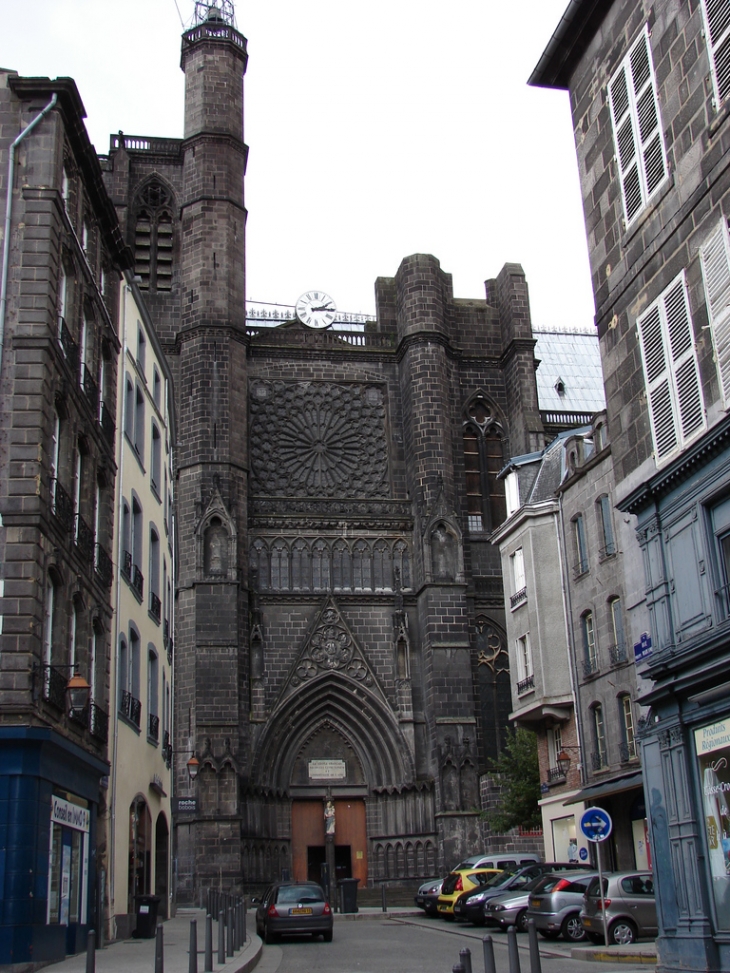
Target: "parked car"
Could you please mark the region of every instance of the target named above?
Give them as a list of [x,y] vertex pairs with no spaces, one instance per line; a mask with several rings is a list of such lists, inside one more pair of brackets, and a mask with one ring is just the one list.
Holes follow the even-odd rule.
[[534,918],[536,930],[545,938],[552,939],[562,935],[568,942],[579,942],[586,938],[586,932],[581,922],[580,915],[584,902],[583,897],[590,883],[598,874],[594,871],[576,871],[568,874],[544,876],[530,893],[526,921]]
[[256,929],[259,936],[268,944],[275,942],[281,935],[295,935],[310,934],[314,936],[321,934],[325,942],[331,942],[333,937],[333,917],[331,907],[327,901],[322,887],[315,883],[278,882],[270,886],[260,901],[254,897],[251,904],[257,904],[256,915]]
[[494,875],[499,874],[499,870],[492,868],[482,868],[478,869],[470,868],[459,868],[444,879],[441,892],[438,897],[438,915],[451,921],[455,919],[453,910],[456,900],[462,892],[476,888],[486,882]]
[[492,899],[508,892],[525,891],[535,885],[537,879],[546,874],[568,870],[585,870],[579,863],[544,863],[534,864],[510,871],[505,871],[478,889],[463,893],[457,900],[454,907],[454,914],[457,919],[464,919],[476,925],[483,925],[486,920],[486,904]]
[[[603,878],[606,923],[608,928],[608,943],[613,944],[629,944],[641,937],[655,937],[658,931],[653,876],[650,872],[635,871],[615,873]],[[595,943],[604,943],[604,926],[601,905],[599,880],[597,877],[588,885],[580,918],[588,937]]]
[[430,916],[436,916],[438,913],[438,897],[442,890],[443,879],[431,879],[420,885],[414,899],[416,905],[421,908]]
[[488,853],[472,856],[459,863],[454,870],[473,868],[493,868],[503,870],[514,870],[527,865],[540,862],[540,856],[532,854],[521,854],[509,853]]

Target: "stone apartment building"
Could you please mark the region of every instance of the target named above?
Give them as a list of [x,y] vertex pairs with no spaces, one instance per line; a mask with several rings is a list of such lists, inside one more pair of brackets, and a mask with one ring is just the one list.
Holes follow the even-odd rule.
[[639,622],[638,659],[650,687],[640,702],[651,707],[641,741],[645,795],[660,919],[659,969],[690,970],[726,969],[730,963],[730,880],[728,870],[730,824],[725,797],[730,781],[728,556],[730,472],[727,339],[730,274],[728,151],[730,144],[730,92],[727,72],[730,17],[727,3],[629,0],[580,0],[570,5],[529,81],[570,91],[605,383],[618,510],[638,518],[633,554],[643,562],[644,576],[636,611],[649,619],[645,630]]
[[131,260],[83,123],[84,111],[77,89],[70,79],[23,78],[7,70],[0,72],[0,213],[3,223],[0,313],[0,560],[2,564],[0,660],[0,833],[3,839],[0,872],[0,964],[51,963],[85,946],[86,930],[98,921],[99,874],[108,866],[108,745],[114,523],[116,387],[118,360],[118,281]]

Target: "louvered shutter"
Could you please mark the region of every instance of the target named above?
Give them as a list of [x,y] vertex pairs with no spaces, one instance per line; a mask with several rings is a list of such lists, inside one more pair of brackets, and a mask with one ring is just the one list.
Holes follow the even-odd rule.
[[701,248],[701,260],[705,290],[711,324],[717,369],[725,407],[730,407],[730,242],[726,220],[723,219],[704,247]]
[[609,84],[609,100],[627,224],[631,223],[667,176],[666,158],[662,136],[658,100],[649,44],[648,28],[645,29],[630,50]]
[[713,84],[715,94],[716,108],[720,107],[730,92],[730,3],[726,0],[702,0],[702,6],[705,22],[705,31],[712,70]]
[[704,427],[705,416],[686,287],[683,272],[660,297],[637,321],[642,352],[652,431],[657,462],[660,463]]

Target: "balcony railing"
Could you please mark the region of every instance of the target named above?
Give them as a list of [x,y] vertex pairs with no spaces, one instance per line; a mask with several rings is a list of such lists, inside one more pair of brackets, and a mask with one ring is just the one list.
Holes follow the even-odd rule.
[[132,556],[131,552],[123,551],[122,556],[122,560],[120,568],[122,576],[129,582],[131,583],[132,571]]
[[548,782],[554,782],[560,780],[564,780],[566,776],[565,772],[561,768],[556,766],[557,767],[550,767],[548,770]]
[[615,555],[616,555],[618,549],[614,540],[599,550],[599,560],[603,561]]
[[89,707],[88,705],[82,709],[70,709],[68,713],[69,720],[77,725],[85,728],[89,728]]
[[111,413],[107,405],[102,402],[100,416],[100,424],[103,436],[108,445],[112,446],[114,442],[115,432],[115,424],[112,418]]
[[158,595],[153,592],[150,592],[150,597],[149,612],[153,619],[159,624],[161,617],[161,601]]
[[66,709],[66,688],[68,679],[64,672],[51,665],[42,665],[43,691],[43,698],[61,711]]
[[168,767],[170,766],[172,755],[172,745],[169,731],[165,731],[163,738],[162,755]]
[[527,601],[527,591],[526,587],[524,587],[510,597],[510,607],[514,608],[523,602]]
[[133,696],[128,691],[124,690],[121,695],[120,713],[138,728],[140,727],[141,717],[141,702]]
[[59,341],[65,357],[71,368],[75,372],[78,365],[78,347],[71,335],[67,325],[63,317],[59,317],[58,326],[58,331]]
[[517,692],[519,696],[529,691],[534,690],[535,685],[533,673],[517,683]]
[[144,588],[144,578],[141,571],[137,565],[133,565],[132,570],[131,586],[138,596],[140,600],[143,598]]
[[628,762],[637,759],[638,755],[637,751],[636,740],[629,743],[619,743],[619,753],[621,762]]
[[587,558],[580,558],[573,564],[573,579],[575,580],[587,573],[589,565]]
[[74,502],[70,496],[65,490],[57,479],[53,479],[52,484],[53,512],[58,521],[65,530],[71,531],[73,527],[75,508]]
[[98,414],[99,402],[99,389],[96,381],[85,364],[82,371],[83,390],[94,415]]
[[596,772],[607,769],[608,765],[606,751],[600,750],[591,753],[591,762],[592,770]]
[[83,560],[91,564],[93,560],[95,543],[94,532],[80,515],[77,515],[76,521],[75,544]]
[[624,642],[620,642],[609,647],[608,651],[611,665],[616,666],[620,665],[628,661],[626,644]]
[[584,677],[587,678],[594,676],[599,672],[599,666],[597,656],[593,656],[583,660],[583,669]]
[[91,700],[89,706],[89,728],[91,735],[101,743],[108,743],[108,738],[109,715],[101,709],[95,701]]
[[95,550],[95,569],[99,580],[102,585],[107,588],[111,587],[113,576],[113,563],[110,556],[101,544],[97,543]]
[[148,738],[157,742],[159,739],[159,729],[160,723],[159,716],[153,714],[149,714],[148,721]]

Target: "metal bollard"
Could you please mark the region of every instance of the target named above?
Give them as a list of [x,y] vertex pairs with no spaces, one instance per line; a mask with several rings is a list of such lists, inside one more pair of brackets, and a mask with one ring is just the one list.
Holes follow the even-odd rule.
[[198,973],[197,964],[197,921],[193,918],[190,922],[189,956],[189,973]]
[[515,926],[509,926],[507,931],[509,962],[509,973],[521,973],[520,961],[518,951],[516,930]]
[[87,937],[86,969],[86,973],[95,973],[95,949],[96,933],[93,929],[88,932]]
[[246,922],[247,918],[246,913],[246,907],[245,894],[242,898],[242,903],[241,907],[242,913],[242,941],[245,946],[247,935]]
[[452,973],[465,973],[464,967],[459,963],[456,963],[452,968]]
[[164,936],[162,923],[158,923],[156,930],[155,947],[155,973],[164,973],[164,945],[163,936]]
[[213,969],[213,957],[212,934],[212,916],[207,913],[205,920],[205,952],[204,967],[205,973],[212,973]]
[[472,966],[471,953],[470,948],[466,947],[461,949],[459,954],[460,958],[460,962],[464,969],[465,973],[472,973]]
[[218,951],[217,960],[218,964],[223,965],[226,961],[225,938],[225,927],[224,912],[219,910],[218,917]]
[[386,892],[386,888],[384,882],[381,886],[382,910],[385,914],[388,910],[387,907]]
[[538,933],[533,919],[528,919],[528,928],[530,959],[530,965],[531,973],[542,973],[541,968],[541,961],[539,949]]
[[483,939],[484,965],[485,973],[496,973],[496,969],[492,936],[490,935],[485,935]]
[[233,936],[233,924],[232,911],[229,905],[227,911],[226,934],[226,954],[228,958],[233,957],[234,953]]

